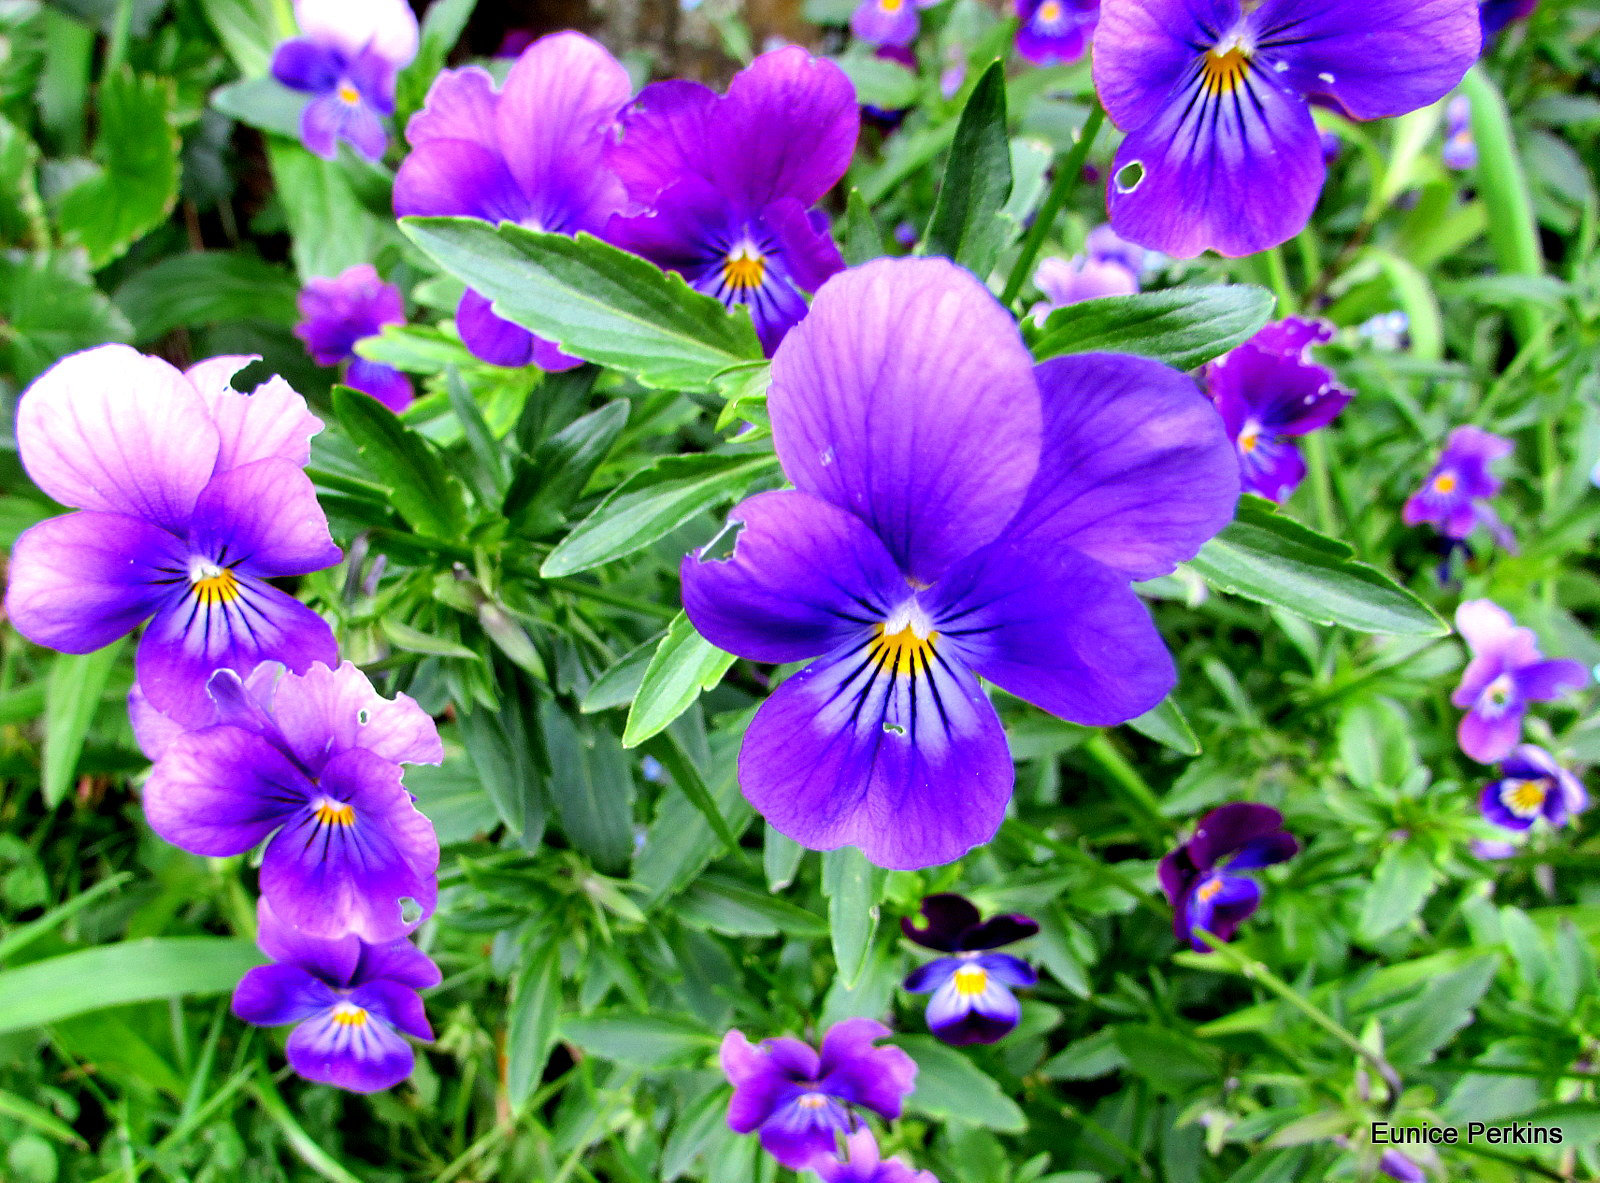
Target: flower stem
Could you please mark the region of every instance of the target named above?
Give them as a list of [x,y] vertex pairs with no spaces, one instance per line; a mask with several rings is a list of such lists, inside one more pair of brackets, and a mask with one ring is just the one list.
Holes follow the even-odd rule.
[[1162,814],[1159,798],[1134,767],[1113,744],[1105,732],[1101,731],[1089,738],[1082,747],[1086,755],[1098,765],[1110,784],[1132,808],[1135,823],[1155,842],[1164,844],[1175,828],[1173,821]]
[[1276,318],[1281,319],[1294,315],[1297,311],[1297,303],[1290,284],[1286,264],[1280,247],[1272,247],[1261,255],[1268,281],[1277,299]]
[[1025,238],[1020,252],[1010,271],[1001,299],[1008,308],[1016,299],[1030,271],[1057,216],[1080,177],[1084,164],[1105,120],[1105,111],[1097,102],[1090,112],[1077,141],[1061,160],[1051,186]]

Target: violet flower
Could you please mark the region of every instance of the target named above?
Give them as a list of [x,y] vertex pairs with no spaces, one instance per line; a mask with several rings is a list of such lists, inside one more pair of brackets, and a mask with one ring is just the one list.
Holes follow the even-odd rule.
[[1451,431],[1440,457],[1421,489],[1410,497],[1403,508],[1403,520],[1407,525],[1432,524],[1448,539],[1465,539],[1479,526],[1484,526],[1501,546],[1513,551],[1515,538],[1486,500],[1498,494],[1502,480],[1491,471],[1492,464],[1511,455],[1513,442],[1473,426],[1462,426]]
[[1553,700],[1587,685],[1590,675],[1580,661],[1542,658],[1533,630],[1516,626],[1511,615],[1488,599],[1462,602],[1455,615],[1456,628],[1468,645],[1472,656],[1452,697],[1452,704],[1467,711],[1457,730],[1460,749],[1477,763],[1494,764],[1512,752],[1521,734],[1522,719],[1530,702]]
[[1331,370],[1310,360],[1310,348],[1330,340],[1334,332],[1327,322],[1290,318],[1266,326],[1251,339],[1205,367],[1205,387],[1223,420],[1237,453],[1245,491],[1280,503],[1293,493],[1306,475],[1306,465],[1293,439],[1331,424],[1350,401],[1353,394],[1338,385]]
[[798,1039],[783,1036],[754,1045],[737,1028],[728,1032],[721,1046],[721,1067],[734,1089],[728,1112],[729,1128],[741,1134],[759,1130],[760,1144],[784,1166],[801,1171],[834,1154],[837,1134],[853,1132],[860,1126],[854,1108],[871,1110],[887,1121],[899,1116],[903,1098],[914,1089],[917,1065],[902,1049],[873,1044],[891,1033],[883,1024],[862,1017],[837,1022],[823,1038],[820,1054]]
[[942,0],[860,0],[850,19],[851,34],[856,40],[878,47],[903,47],[911,45],[915,40],[919,31],[919,10],[931,7]]
[[286,87],[312,96],[301,114],[301,139],[308,150],[325,159],[334,160],[341,138],[368,160],[381,160],[388,142],[383,120],[394,112],[397,73],[417,56],[419,37],[418,21],[405,0],[295,0],[295,14],[302,35],[279,45],[270,64],[273,76]]
[[105,345],[64,358],[34,382],[21,397],[15,429],[22,463],[35,484],[56,501],[80,511],[44,520],[23,533],[13,549],[5,598],[5,612],[18,631],[35,643],[69,653],[87,653],[109,644],[149,620],[134,661],[138,681],[157,709],[184,719],[202,719],[208,711],[204,682],[219,667],[247,671],[262,661],[277,659],[296,671],[337,657],[333,633],[321,617],[265,580],[319,571],[341,560],[304,466],[321,423],[282,379],[274,379],[247,396],[231,389],[230,378],[255,358],[219,356],[183,372],[122,345]]
[[1483,34],[1486,39],[1497,34],[1510,23],[1528,18],[1538,6],[1539,0],[1480,0],[1480,16]]
[[[573,31],[543,37],[521,53],[498,92],[489,74],[478,66],[445,71],[434,81],[422,110],[410,119],[405,136],[414,149],[397,170],[393,199],[396,215],[452,215],[513,222],[545,232],[601,234],[608,219],[627,202],[621,183],[604,162],[606,137],[633,90],[626,69],[596,42]],[[457,310],[457,329],[472,354],[491,364],[513,367],[534,363],[549,371],[574,368],[583,362],[492,312],[489,298],[468,288]]]
[[1084,253],[1068,261],[1053,257],[1042,260],[1034,274],[1034,282],[1046,298],[1031,309],[1032,318],[1042,322],[1054,309],[1097,298],[1137,294],[1140,290],[1146,252],[1143,248],[1122,240],[1109,225],[1101,225],[1092,230],[1087,237]]
[[352,936],[330,939],[315,939],[282,922],[263,899],[259,906],[258,944],[274,963],[249,969],[234,991],[231,1009],[241,1020],[262,1027],[297,1024],[287,1041],[287,1055],[292,1069],[305,1079],[365,1094],[391,1088],[411,1075],[415,1055],[403,1035],[426,1041],[433,1037],[418,991],[437,986],[442,978],[434,962],[404,938],[372,945]]
[[953,1046],[994,1043],[1016,1027],[1021,1007],[1010,989],[1037,985],[1037,972],[1018,957],[992,951],[1035,935],[1039,926],[1031,918],[1016,914],[997,915],[984,922],[971,902],[957,894],[938,894],[924,897],[919,908],[929,923],[919,927],[909,916],[900,922],[904,935],[918,945],[948,954],[915,969],[902,985],[910,993],[932,993],[926,1014],[931,1032],[942,1041]]
[[1086,51],[1098,17],[1100,0],[1012,0],[1019,23],[1016,35],[1016,49],[1023,59],[1038,66],[1072,63],[1080,59]]
[[1480,807],[1485,818],[1501,828],[1524,832],[1541,816],[1554,828],[1564,827],[1571,815],[1587,808],[1588,796],[1578,776],[1560,766],[1548,751],[1533,744],[1520,744],[1501,765],[1501,778],[1487,785],[1481,796]]
[[1079,354],[1034,366],[1012,318],[977,279],[944,259],[879,259],[832,279],[774,357],[768,405],[777,455],[795,490],[757,494],[730,512],[741,528],[727,558],[688,554],[681,565],[684,607],[702,636],[725,651],[759,662],[815,661],[782,684],[758,710],[744,738],[738,775],[747,800],[779,831],[813,850],[855,845],[880,867],[911,869],[947,862],[994,835],[1010,796],[1015,773],[999,718],[978,683],[978,675],[1060,717],[1095,727],[1123,722],[1158,704],[1176,680],[1171,657],[1130,582],[1170,572],[1230,520],[1239,487],[1237,466],[1216,414],[1188,378],[1153,361],[1108,354]]
[[1426,1176],[1421,1167],[1403,1153],[1393,1149],[1387,1149],[1380,1157],[1378,1168],[1380,1172],[1401,1183],[1425,1183]]
[[[441,763],[443,752],[433,720],[409,697],[382,698],[357,668],[347,662],[334,669],[318,664],[303,674],[243,681],[233,671],[221,671],[208,683],[218,722],[166,739],[145,789],[143,806],[153,831],[190,853],[215,857],[238,855],[266,842],[260,875],[261,891],[280,920],[310,936],[330,939],[352,934],[370,942],[391,941],[406,934],[434,909],[439,845],[431,824],[402,785],[402,763]],[[420,911],[408,920],[403,902],[410,899]]]
[[1478,151],[1473,134],[1471,120],[1472,110],[1470,98],[1462,93],[1451,99],[1446,111],[1446,140],[1441,156],[1443,163],[1452,170],[1465,171],[1475,168],[1478,162]]
[[685,277],[691,286],[731,306],[747,306],[767,354],[807,311],[802,291],[813,291],[844,266],[824,213],[813,208],[847,171],[858,138],[860,115],[852,83],[836,65],[792,46],[763,54],[734,78],[724,96],[686,80],[648,85],[623,115],[621,137],[609,156],[635,204],[632,214],[614,218],[607,228],[611,241]]
[[1232,939],[1241,923],[1256,911],[1261,901],[1261,888],[1254,878],[1241,873],[1285,862],[1300,851],[1300,842],[1282,828],[1282,817],[1278,810],[1260,804],[1232,803],[1210,811],[1201,820],[1192,837],[1162,859],[1158,869],[1159,880],[1174,908],[1174,928],[1177,938],[1198,952],[1208,952],[1212,949],[1198,934],[1204,931],[1225,942]]
[[1108,196],[1112,223],[1124,237],[1181,258],[1192,258],[1211,248],[1229,257],[1253,254],[1284,242],[1306,226],[1326,175],[1311,102],[1325,104],[1358,121],[1395,116],[1429,105],[1451,91],[1478,57],[1481,39],[1474,0],[1104,0],[1095,36],[1094,73],[1097,92],[1113,122],[1128,134],[1116,156]]
[[347,269],[335,278],[312,278],[299,295],[298,309],[303,319],[294,330],[319,366],[336,366],[348,361],[343,384],[367,393],[394,412],[401,412],[413,401],[414,393],[410,380],[393,367],[357,356],[353,348],[359,341],[380,334],[386,324],[405,324],[404,302],[399,289],[382,281],[373,266],[364,263]]
[[937,1178],[928,1170],[917,1170],[899,1156],[885,1160],[871,1131],[864,1127],[846,1136],[847,1157],[822,1158],[814,1161],[812,1167],[826,1183],[938,1183]]

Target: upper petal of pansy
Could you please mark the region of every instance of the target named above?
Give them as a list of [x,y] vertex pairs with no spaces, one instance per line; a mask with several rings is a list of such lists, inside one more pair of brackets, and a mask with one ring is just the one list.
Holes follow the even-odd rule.
[[1321,0],[1267,0],[1248,18],[1260,53],[1271,57],[1286,83],[1303,93],[1329,99],[1358,120],[1394,117],[1436,102],[1452,90],[1479,56],[1482,38],[1476,0],[1364,0],[1360,3],[1326,3]]
[[1518,627],[1509,612],[1491,601],[1480,599],[1465,601],[1458,606],[1454,620],[1457,630],[1466,641],[1472,653],[1477,656],[1501,656],[1531,660],[1538,656],[1531,630]]
[[197,551],[220,564],[264,577],[303,575],[339,563],[343,553],[331,540],[328,524],[311,482],[301,468],[283,459],[268,458],[226,471],[209,483],[195,507],[189,542]]
[[875,1042],[891,1035],[889,1028],[872,1019],[858,1017],[844,1020],[833,1025],[824,1037],[820,1051],[820,1072],[825,1090],[831,1095],[872,1110],[887,1121],[899,1116],[904,1097],[914,1090],[918,1066],[905,1051],[890,1045],[878,1046]]
[[448,139],[475,142],[498,155],[499,148],[496,133],[495,111],[498,100],[493,77],[478,65],[442,71],[431,84],[422,108],[411,117],[405,129],[405,139],[414,147],[435,139]]
[[370,48],[397,69],[407,64],[416,56],[419,40],[419,27],[415,16],[406,0],[296,0],[294,7],[299,29],[308,37],[335,46],[352,59]]
[[337,49],[303,38],[293,38],[278,45],[274,52],[270,68],[272,76],[286,87],[305,93],[321,94],[332,90],[338,83],[345,64],[343,56]]
[[747,732],[739,758],[739,781],[746,798],[778,831],[815,850],[857,845],[873,864],[894,869],[916,869],[952,861],[992,837],[1001,822],[1014,780],[1014,770],[999,720],[971,672],[931,646],[924,658],[916,645],[887,646],[870,639],[841,647],[784,682],[758,711]]
[[366,947],[353,933],[331,938],[315,937],[286,922],[275,913],[263,895],[257,902],[257,942],[263,953],[274,960],[299,966],[333,986],[346,987],[353,983]]
[[942,259],[878,260],[833,277],[817,294],[810,314],[786,337],[774,356],[769,402],[774,439],[785,472],[798,487],[855,514],[873,528],[907,576],[927,584],[963,557],[997,537],[1018,510],[1039,463],[1043,413],[1030,359],[1012,318],[974,276]]
[[1247,802],[1233,802],[1208,812],[1200,821],[1186,848],[1193,865],[1203,871],[1210,869],[1250,844],[1281,830],[1283,822],[1281,813],[1270,806]]
[[962,947],[961,938],[968,930],[976,928],[981,920],[981,914],[974,904],[961,895],[952,893],[937,893],[923,898],[918,908],[928,923],[920,925],[914,917],[902,917],[901,924],[902,933],[910,940],[927,948],[951,953]]
[[143,805],[151,828],[165,840],[191,853],[217,857],[241,854],[257,845],[315,790],[302,772],[264,738],[233,727],[217,726],[186,734],[171,743],[157,762],[144,789]]
[[960,661],[1005,690],[1073,723],[1107,727],[1135,717],[1159,704],[1177,681],[1172,659],[1147,610],[1122,575],[1067,547],[1035,541],[1017,544],[1004,539],[963,562],[930,591],[937,603],[930,610],[941,643],[947,643]]
[[200,396],[179,371],[158,358],[145,356],[126,346],[111,344],[74,354],[56,363],[26,390],[18,406],[16,432],[21,461],[34,482],[55,500],[75,508],[129,514],[181,534],[199,494],[210,479],[219,450],[219,435]]
[[1122,237],[1179,258],[1194,258],[1209,248],[1231,258],[1254,254],[1286,241],[1304,227],[1315,207],[1326,174],[1318,133],[1305,99],[1287,88],[1259,58],[1239,58],[1236,65],[1213,72],[1196,62],[1186,80],[1151,121],[1131,129],[1115,158],[1107,196],[1112,225]]
[[633,201],[649,205],[664,190],[690,175],[709,181],[709,168],[706,163],[709,121],[717,107],[718,95],[702,84],[685,80],[669,80],[646,85],[621,114],[619,129],[608,146],[605,163],[619,176]]
[[439,764],[444,755],[434,720],[410,697],[398,693],[393,700],[382,697],[358,668],[347,660],[334,669],[322,664],[313,665],[303,675],[286,675],[277,683],[272,712],[280,732],[296,756],[308,768],[318,769],[332,755],[359,748],[389,762]]
[[1143,580],[1172,572],[1177,563],[1189,559],[1232,518],[1239,491],[1239,465],[1219,415],[1191,379],[1153,360],[1110,354],[1086,354],[1046,361],[1035,370],[1044,406],[1045,432],[1040,465],[1024,506],[1006,534],[1036,546],[1067,545],[1130,577]]
[[529,200],[508,169],[502,157],[481,144],[465,140],[432,139],[415,148],[402,163],[396,175],[392,201],[397,216],[471,216],[494,222],[521,222],[530,212]]
[[760,494],[741,503],[729,514],[729,522],[740,527],[731,553],[725,558],[706,558],[701,550],[685,556],[680,570],[684,608],[700,634],[719,648],[753,660],[778,663],[815,657],[870,629],[909,596],[909,588],[881,542],[859,518],[805,493],[782,491]]
[[1029,917],[1019,914],[999,914],[969,929],[961,938],[960,947],[965,950],[988,950],[995,949],[1030,938],[1039,932],[1039,924]]
[[302,1021],[331,1007],[338,1000],[329,985],[296,964],[272,964],[251,968],[244,976],[235,989],[232,999],[232,1012],[243,1021],[258,1026],[274,1026]]
[[1113,123],[1128,133],[1157,118],[1179,87],[1188,82],[1199,56],[1237,26],[1240,16],[1240,0],[1102,0],[1094,41],[1093,70],[1095,88]]
[[232,379],[248,365],[261,359],[255,355],[230,355],[211,358],[191,366],[184,374],[204,401],[220,440],[214,472],[221,472],[273,456],[303,468],[310,460],[310,440],[324,429],[323,421],[311,412],[303,396],[280,377],[273,376],[246,394],[232,387]]
[[119,514],[80,512],[50,518],[29,528],[18,539],[12,551],[5,590],[5,614],[17,631],[36,644],[69,653],[89,653],[121,638],[156,611],[169,593],[164,583],[182,570],[182,552],[176,537],[143,520]]
[[365,1015],[358,1019],[347,1012],[341,1015],[335,1007],[300,1024],[290,1035],[285,1050],[292,1069],[303,1078],[360,1093],[372,1093],[393,1087],[409,1077],[414,1066],[414,1054],[409,1044],[385,1022]]

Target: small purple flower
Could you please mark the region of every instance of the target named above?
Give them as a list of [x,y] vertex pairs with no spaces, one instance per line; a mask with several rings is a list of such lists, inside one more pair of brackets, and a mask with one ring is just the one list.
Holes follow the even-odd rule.
[[1458,741],[1463,752],[1478,763],[1493,764],[1505,758],[1517,744],[1528,703],[1553,700],[1588,685],[1589,675],[1582,663],[1566,659],[1544,660],[1532,629],[1517,627],[1509,613],[1487,599],[1462,602],[1454,616],[1457,629],[1473,654],[1451,699],[1454,705],[1467,711],[1459,726]]
[[105,345],[64,358],[33,383],[18,404],[16,434],[22,463],[35,484],[57,501],[80,511],[42,521],[21,534],[12,552],[5,612],[20,633],[36,643],[68,653],[91,653],[148,622],[134,662],[139,683],[157,709],[184,719],[202,719],[208,711],[205,681],[219,667],[247,671],[262,661],[279,660],[296,670],[336,659],[335,637],[321,617],[265,580],[319,571],[341,560],[304,466],[321,423],[282,379],[274,379],[247,396],[231,389],[230,379],[254,358],[233,356],[210,359],[185,372],[121,345]]
[[1332,327],[1325,322],[1290,318],[1264,327],[1254,338],[1205,367],[1205,386],[1236,448],[1245,491],[1281,503],[1298,487],[1306,473],[1306,465],[1293,439],[1331,424],[1351,400],[1352,394],[1337,384],[1331,371],[1309,359],[1311,348],[1332,338]]
[[903,1098],[914,1090],[917,1065],[905,1052],[892,1046],[878,1047],[873,1044],[891,1033],[885,1025],[869,1019],[854,1018],[835,1024],[823,1039],[820,1054],[798,1039],[783,1036],[754,1045],[737,1028],[728,1032],[721,1045],[721,1067],[734,1089],[728,1112],[729,1128],[742,1135],[759,1129],[761,1145],[782,1165],[801,1171],[834,1154],[837,1134],[854,1132],[859,1124],[854,1107],[871,1110],[887,1121],[899,1116]]
[[1075,62],[1086,52],[1099,12],[1100,0],[1012,0],[1019,23],[1016,35],[1016,49],[1023,59],[1038,67]]
[[1127,720],[1158,704],[1176,679],[1170,654],[1130,581],[1170,572],[1232,518],[1239,470],[1217,416],[1190,379],[1156,362],[1111,354],[1079,354],[1033,366],[1014,320],[975,277],[942,259],[879,259],[832,279],[775,355],[768,403],[777,453],[794,490],[757,494],[729,514],[742,528],[727,558],[689,554],[680,566],[685,610],[703,637],[724,650],[761,663],[812,661],[767,698],[747,729],[740,757],[740,785],[749,802],[779,831],[814,850],[855,845],[880,867],[913,869],[951,861],[994,835],[1009,799],[1015,773],[1003,730],[978,675],[1062,718],[1097,727]]
[[1284,242],[1306,226],[1326,177],[1319,135],[1310,110],[1315,101],[1361,121],[1399,115],[1434,103],[1455,87],[1478,56],[1482,36],[1472,0],[1103,0],[1093,62],[1096,89],[1112,121],[1128,134],[1116,156],[1108,196],[1112,223],[1124,237],[1183,259],[1213,249],[1226,256],[1250,255]]
[[1480,0],[1480,13],[1483,35],[1486,39],[1498,33],[1510,23],[1528,18],[1538,6],[1539,0]]
[[1458,171],[1466,171],[1475,168],[1478,162],[1478,151],[1472,131],[1471,118],[1472,113],[1471,100],[1465,95],[1457,95],[1448,103],[1447,112],[1446,140],[1442,153],[1442,159],[1447,168]]
[[233,1013],[243,1021],[262,1027],[297,1024],[286,1045],[290,1065],[302,1078],[365,1094],[391,1088],[411,1075],[415,1055],[401,1034],[425,1041],[434,1038],[418,992],[438,985],[442,978],[434,962],[404,938],[371,945],[351,935],[335,939],[314,939],[282,922],[263,899],[259,906],[258,944],[274,963],[249,970],[237,986],[232,1001]]
[[731,306],[746,305],[768,355],[808,308],[801,291],[813,291],[844,266],[824,212],[813,208],[847,171],[859,135],[860,115],[852,83],[836,65],[792,46],[763,54],[733,79],[725,96],[688,81],[661,82],[645,88],[623,115],[621,137],[609,156],[636,205],[631,215],[614,217],[607,230],[613,242],[685,277],[691,286]]
[[1479,806],[1486,819],[1502,828],[1519,831],[1528,830],[1537,818],[1542,817],[1553,827],[1565,826],[1571,815],[1588,807],[1588,796],[1578,776],[1560,766],[1549,752],[1535,745],[1523,744],[1517,747],[1501,766],[1502,778],[1485,786]]
[[1402,518],[1406,525],[1432,524],[1448,539],[1465,539],[1480,525],[1485,527],[1502,547],[1514,549],[1514,537],[1486,500],[1498,494],[1502,480],[1491,471],[1492,464],[1511,455],[1513,442],[1473,426],[1462,426],[1451,431],[1440,457],[1421,489],[1406,500]]
[[878,47],[903,47],[911,45],[915,40],[919,30],[918,10],[934,6],[942,0],[861,0],[850,19],[851,33],[856,40]]
[[915,1169],[901,1158],[882,1159],[881,1152],[871,1131],[864,1127],[846,1136],[847,1158],[832,1157],[815,1160],[812,1166],[825,1183],[939,1183],[930,1171]]
[[1378,1166],[1380,1172],[1401,1183],[1425,1183],[1426,1175],[1418,1165],[1398,1150],[1388,1149],[1381,1155]]
[[362,264],[347,269],[335,278],[313,278],[301,292],[297,304],[302,320],[294,330],[319,366],[335,366],[348,361],[344,384],[367,393],[397,414],[410,404],[415,395],[408,377],[392,367],[357,356],[353,348],[358,341],[380,334],[386,324],[405,324],[404,302],[399,289],[382,281],[372,265]]
[[[190,853],[222,858],[244,853],[267,841],[260,874],[261,891],[281,921],[309,936],[330,939],[352,934],[372,943],[403,937],[434,909],[439,845],[431,824],[402,785],[402,764],[442,762],[442,747],[432,719],[409,697],[381,698],[358,668],[347,662],[334,669],[318,664],[302,675],[253,676],[247,683],[232,671],[220,671],[209,682],[217,722],[176,736],[153,734],[145,720],[140,740],[160,751],[144,793],[145,813],[154,832]],[[420,914],[408,920],[403,903],[414,900]]]
[[1037,983],[1037,972],[1020,958],[992,951],[1035,935],[1039,925],[1028,917],[1015,914],[999,915],[983,922],[977,909],[961,895],[937,894],[923,898],[920,909],[929,922],[919,927],[909,916],[900,922],[906,938],[927,948],[950,954],[918,967],[905,980],[902,987],[910,993],[932,993],[926,1013],[931,1032],[942,1041],[953,1046],[994,1043],[1016,1027],[1021,1009],[1010,989],[1032,987]]
[[1054,309],[1102,297],[1136,294],[1140,291],[1145,252],[1142,248],[1124,241],[1107,225],[1101,225],[1089,234],[1084,253],[1068,261],[1055,256],[1041,261],[1034,275],[1034,283],[1046,298],[1032,307],[1031,316],[1041,322]]
[[1301,843],[1282,828],[1282,815],[1275,809],[1260,804],[1232,803],[1206,813],[1191,838],[1161,860],[1158,871],[1160,882],[1174,908],[1174,928],[1177,938],[1199,952],[1210,952],[1210,946],[1198,935],[1202,930],[1225,942],[1232,939],[1241,923],[1259,908],[1262,888],[1252,877],[1240,873],[1285,862],[1299,852]]
[[[622,184],[604,162],[606,139],[633,90],[626,69],[595,41],[572,31],[545,36],[522,52],[498,92],[489,73],[476,66],[444,71],[432,84],[424,106],[409,122],[405,134],[413,149],[397,171],[393,199],[396,215],[449,215],[475,217],[494,223],[508,221],[545,232],[602,234],[608,219],[627,204]],[[489,299],[469,288],[458,306],[456,327],[472,354],[492,364],[517,368],[532,363],[551,371],[575,368],[583,362],[492,312]]]
[[271,65],[272,75],[286,87],[312,96],[301,115],[301,139],[308,150],[325,159],[334,160],[341,138],[368,160],[381,160],[388,142],[383,120],[394,112],[396,74],[416,57],[420,31],[415,17],[405,0],[295,0],[295,14],[302,35],[278,46]]
[[[891,108],[880,107],[869,104],[862,104],[862,114],[888,132],[901,124],[909,109],[909,105]],[[917,74],[918,62],[914,52],[908,46],[882,45],[873,50],[873,58],[895,63],[906,68],[913,74]]]
[[1325,166],[1330,166],[1341,156],[1343,149],[1343,142],[1342,137],[1331,131],[1323,129],[1319,131],[1319,140],[1323,162]]

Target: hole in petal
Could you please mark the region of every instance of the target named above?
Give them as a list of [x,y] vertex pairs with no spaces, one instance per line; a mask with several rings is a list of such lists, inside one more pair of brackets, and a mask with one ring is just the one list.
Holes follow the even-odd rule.
[[411,897],[403,897],[400,901],[402,923],[408,926],[418,923],[422,917],[422,909],[420,903]]
[[904,727],[894,723],[885,721],[882,726],[883,731],[888,734],[903,736],[907,733]]
[[367,709],[363,708],[358,710],[357,716],[358,724],[363,725],[367,724],[370,720],[370,713]]
[[699,552],[698,562],[722,562],[732,558],[737,548],[738,539],[746,524],[742,521],[730,519],[718,533]]
[[1131,194],[1141,185],[1145,177],[1145,171],[1141,161],[1131,161],[1118,170],[1114,178],[1114,183],[1118,192],[1122,194]]

